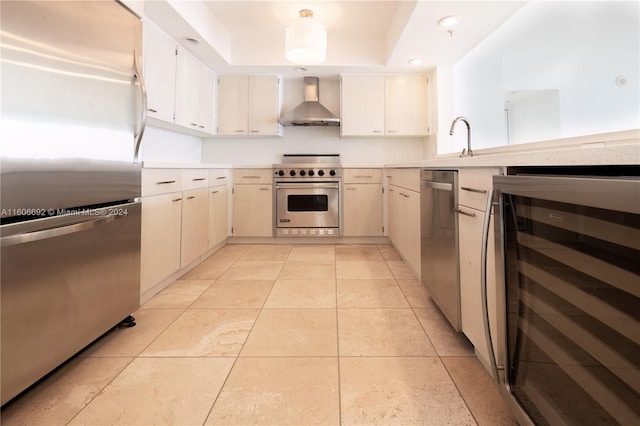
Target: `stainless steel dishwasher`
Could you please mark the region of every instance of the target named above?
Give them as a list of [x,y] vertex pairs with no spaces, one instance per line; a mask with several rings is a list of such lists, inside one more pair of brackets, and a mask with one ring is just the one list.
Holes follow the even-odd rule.
[[457,203],[457,171],[451,170],[436,170],[424,169],[421,173],[421,272],[422,282],[429,291],[432,298],[456,331],[460,331],[461,327],[460,316],[460,295],[458,257],[458,233],[457,216],[455,210]]

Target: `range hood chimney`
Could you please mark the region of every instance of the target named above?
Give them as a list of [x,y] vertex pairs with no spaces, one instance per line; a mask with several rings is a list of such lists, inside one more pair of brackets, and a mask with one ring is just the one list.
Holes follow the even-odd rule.
[[287,126],[340,126],[340,119],[319,103],[319,77],[304,77],[303,81],[304,101],[286,114],[280,120],[280,124]]

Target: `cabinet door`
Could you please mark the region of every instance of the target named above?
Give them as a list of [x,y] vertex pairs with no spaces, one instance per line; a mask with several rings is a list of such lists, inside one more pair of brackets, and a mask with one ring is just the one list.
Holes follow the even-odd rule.
[[221,135],[248,135],[248,107],[249,103],[248,84],[248,76],[244,75],[228,75],[218,77],[218,112],[217,133]]
[[389,239],[394,247],[397,247],[398,237],[397,221],[398,197],[399,197],[398,188],[393,186],[389,186],[387,193],[387,234]]
[[214,93],[215,77],[213,71],[212,71],[201,63],[199,67],[198,102],[198,129],[204,132],[212,134],[214,133]]
[[345,76],[341,76],[341,133],[343,136],[356,135],[376,135],[380,136],[384,135],[385,129],[385,83],[384,76],[369,76],[365,75],[355,76]]
[[343,211],[344,236],[382,236],[382,184],[344,184]]
[[183,192],[182,236],[181,267],[185,267],[191,263],[204,253],[208,247],[208,233],[209,217],[208,211],[209,203],[209,192],[208,188],[202,188]]
[[226,186],[209,187],[209,243],[208,247],[211,248],[222,242],[227,238],[228,222],[228,190]]
[[179,48],[178,51],[176,77],[176,92],[175,123],[196,130],[203,130],[198,127],[199,115],[198,111],[199,89],[199,68],[201,65],[194,56],[184,49]]
[[272,185],[237,185],[234,187],[233,202],[233,235],[239,237],[273,237]]
[[265,75],[263,76],[250,76],[248,81],[249,87],[248,123],[250,135],[279,135],[280,95],[280,80],[278,76],[272,75]]
[[172,193],[142,198],[141,254],[141,294],[145,292],[180,268],[182,199],[182,193]]
[[144,73],[147,91],[148,115],[170,123],[174,120],[176,65],[176,43],[147,19],[143,24],[144,52]]
[[419,274],[421,270],[420,239],[420,193],[404,189],[399,189],[401,200],[397,214],[398,226],[399,227],[400,251],[415,273]]
[[427,135],[428,131],[427,96],[427,76],[420,74],[405,74],[401,75],[389,75],[385,77],[385,124],[386,134],[390,136],[410,136],[414,135],[418,136]]

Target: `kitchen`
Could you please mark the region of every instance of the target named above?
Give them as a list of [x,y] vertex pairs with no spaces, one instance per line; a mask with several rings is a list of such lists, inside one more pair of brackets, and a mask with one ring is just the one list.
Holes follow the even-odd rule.
[[[324,366],[335,380],[321,388],[330,394],[331,416],[308,418],[224,416],[224,405],[234,398],[233,387],[205,420],[213,401],[203,401],[196,409],[205,417],[153,417],[148,411],[122,413],[121,423],[497,423],[497,417],[483,417],[425,317],[447,310],[430,287],[435,302],[411,301],[409,295],[425,289],[414,286],[424,274],[425,200],[432,200],[428,212],[444,211],[420,186],[422,169],[456,170],[457,219],[435,216],[426,223],[436,225],[459,246],[460,312],[452,314],[462,322],[451,321],[450,337],[460,345],[452,352],[473,360],[490,372],[479,380],[498,394],[491,377],[501,376],[500,390],[516,383],[505,383],[504,356],[497,337],[509,334],[496,314],[506,309],[497,305],[506,299],[497,284],[503,269],[492,266],[503,240],[519,246],[518,252],[528,253],[541,237],[532,234],[521,249],[520,237],[493,241],[494,217],[505,218],[510,208],[519,221],[530,220],[537,211],[524,212],[508,179],[549,174],[631,176],[591,183],[591,196],[581,197],[577,211],[560,215],[557,205],[544,208],[553,222],[578,215],[582,223],[598,223],[606,232],[627,237],[596,236],[618,246],[614,260],[604,257],[603,269],[621,275],[619,281],[600,278],[594,289],[622,286],[633,297],[590,300],[585,306],[614,305],[613,315],[633,330],[637,308],[637,271],[632,256],[637,255],[637,207],[604,196],[614,191],[638,198],[638,2],[619,2],[598,9],[582,7],[582,15],[604,17],[586,29],[562,20],[567,9],[545,20],[547,37],[557,44],[560,57],[540,55],[540,46],[531,57],[522,54],[533,35],[526,30],[538,24],[527,21],[524,12],[544,13],[544,3],[326,2],[303,5],[290,2],[124,2],[143,18],[143,55],[139,58],[147,86],[146,128],[136,125],[142,163],[140,302],[144,307],[136,315],[138,325],[113,332],[69,365],[105,362],[105,383],[90,386],[84,400],[68,418],[45,417],[31,423],[102,423],[95,411],[109,411],[107,395],[134,388],[121,385],[119,375],[135,375],[145,359],[162,359],[162,339],[178,338],[176,320],[153,306],[172,306],[166,299],[173,295],[183,299],[180,313],[195,315],[197,309],[187,309],[197,293],[203,308],[219,306],[206,293],[230,291],[210,284],[225,274],[244,289],[261,289],[260,321],[247,312],[235,312],[240,320],[254,325],[239,358],[209,355],[211,366],[228,372],[228,360],[237,360],[238,375],[243,364],[250,378],[253,360],[268,372],[276,365],[265,359],[295,352],[257,352],[260,328],[275,311],[271,307],[301,308],[272,301],[286,282],[306,278],[338,296],[331,304],[338,329],[340,377],[334,367]],[[363,402],[357,398],[357,363],[375,365],[376,356],[418,356],[433,361],[434,349],[413,346],[418,338],[412,325],[401,340],[378,336],[390,347],[411,347],[413,352],[358,349],[357,342],[364,337],[350,329],[383,328],[385,315],[365,320],[356,315],[356,308],[403,309],[396,321],[410,321],[428,336],[440,357],[438,374],[452,375],[446,386],[459,410],[447,417],[429,417],[448,405],[431,405],[434,395],[425,392],[406,398],[424,405],[399,407],[411,413],[405,418],[391,408],[368,418],[378,401],[372,397],[360,418],[350,410]],[[596,401],[602,408],[596,414],[607,418],[611,409],[619,424],[639,416],[631,408],[639,398],[632,355],[637,351],[638,336],[625,334],[619,322],[607,325],[624,341],[622,354],[610,349],[594,354],[595,362],[614,359],[607,386],[582,382],[570,373],[567,382],[579,382],[577,390],[613,396]],[[328,52],[326,62],[299,71],[282,54],[286,24],[307,6],[315,17],[300,17],[299,20],[322,19],[327,24]],[[281,217],[275,206],[279,190],[300,191],[289,187],[314,182],[316,193],[286,196],[300,203],[290,203],[289,212],[329,211],[329,189],[317,186],[332,183],[341,191],[338,225],[289,225],[295,217]],[[287,113],[309,97],[340,119],[340,126],[282,126]],[[578,420],[557,407],[551,407],[538,387],[529,394],[528,381],[521,391],[543,414],[527,409],[537,424],[560,419],[567,423]],[[602,208],[585,199],[605,198],[623,217],[603,225],[601,216],[583,211],[585,205]],[[3,408],[3,421],[20,421],[20,406],[28,406],[30,396],[47,387],[47,380]],[[578,62],[567,67],[572,86],[544,72],[545,61],[561,64],[567,50]],[[306,362],[327,357],[335,363],[336,352],[321,350],[299,360],[300,378]],[[242,257],[254,253],[254,261],[272,262],[253,276],[243,269],[257,266]],[[136,350],[114,347],[126,344],[127,333],[143,333]],[[256,118],[273,115],[265,136],[251,136],[259,131]],[[461,17],[457,25],[442,28],[437,21],[452,14]],[[360,35],[339,22],[337,15],[362,25]],[[528,259],[519,259],[529,278],[540,274]],[[3,258],[17,243],[3,231]],[[582,345],[590,355],[599,341],[592,333]],[[372,270],[356,273],[359,262],[380,261]],[[571,34],[565,46],[553,33],[555,27]],[[528,294],[521,306],[535,305],[541,294]],[[390,300],[369,300],[374,292],[386,291]],[[619,386],[620,367],[632,382]],[[161,319],[149,331],[145,315]],[[533,419],[521,416],[509,401],[517,420],[525,424]],[[389,387],[394,379],[381,380],[367,385]],[[607,35],[606,44],[589,41],[588,37]],[[491,49],[503,49],[504,59],[496,60]],[[408,390],[422,385],[404,377]],[[394,368],[405,376],[415,365]],[[407,60],[425,55],[418,68]],[[391,392],[391,400],[401,400],[402,391]],[[265,28],[264,37],[255,37],[255,28]],[[3,259],[3,301],[7,268]],[[568,100],[566,93],[578,91],[579,97]],[[519,28],[522,35],[515,36],[505,30]],[[460,114],[469,120],[451,125]],[[554,201],[568,200],[569,189]],[[515,422],[506,412],[498,419]],[[379,289],[365,279],[381,281]],[[175,378],[176,391],[185,379]],[[536,326],[523,327],[532,336]],[[171,391],[162,398],[176,398]]]

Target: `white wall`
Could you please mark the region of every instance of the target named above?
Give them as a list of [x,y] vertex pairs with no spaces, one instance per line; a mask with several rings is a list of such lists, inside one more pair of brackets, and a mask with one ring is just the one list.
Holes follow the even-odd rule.
[[160,162],[185,163],[201,163],[202,154],[202,138],[184,134],[149,126],[146,127],[141,146],[141,157],[143,161]]
[[[380,164],[421,160],[432,155],[431,145],[425,142],[425,138],[377,138],[359,137],[339,138],[339,127],[284,127],[284,137],[265,137],[261,138],[239,137],[214,137],[205,139],[202,148],[202,163],[243,164],[250,165],[255,164],[268,165],[281,162],[283,154],[309,154],[336,153],[341,154],[343,164],[373,163]],[[320,102],[333,113],[340,116],[340,90],[339,79],[320,79]],[[283,88],[283,103],[282,112],[285,113],[299,104],[302,100],[302,77],[294,80],[285,80]]]

